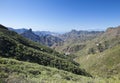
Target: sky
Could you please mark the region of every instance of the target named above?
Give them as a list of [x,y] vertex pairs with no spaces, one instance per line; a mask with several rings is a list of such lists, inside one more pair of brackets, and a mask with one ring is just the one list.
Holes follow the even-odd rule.
[[0,0],[0,24],[2,24],[8,27],[11,27],[16,29],[21,28],[31,28],[35,31],[43,31],[62,32],[67,32],[73,29],[80,30],[104,30],[108,28],[108,27],[112,27],[119,26],[120,24],[120,0]]

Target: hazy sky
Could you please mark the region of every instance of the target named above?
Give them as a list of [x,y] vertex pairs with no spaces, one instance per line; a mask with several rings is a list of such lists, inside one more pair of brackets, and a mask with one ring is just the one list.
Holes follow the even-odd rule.
[[8,27],[19,28],[32,28],[33,30],[37,30],[42,31],[40,30],[59,32],[64,32],[72,30],[70,29],[85,30],[103,30],[107,28],[107,27],[116,26],[120,25],[120,0],[0,0],[0,24],[2,24]]

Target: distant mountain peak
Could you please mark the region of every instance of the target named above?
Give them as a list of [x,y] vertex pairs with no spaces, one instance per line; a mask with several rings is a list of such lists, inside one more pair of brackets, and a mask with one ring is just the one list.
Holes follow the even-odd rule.
[[31,28],[27,30],[22,33],[23,34],[24,33],[26,33],[29,34],[27,33],[32,34],[37,35],[35,34],[34,33]]
[[35,34],[32,30],[33,29],[28,29],[30,30],[27,30],[21,34],[22,36],[29,39],[34,41],[39,42],[40,39],[38,35]]
[[32,32],[32,29],[30,27],[29,31]]

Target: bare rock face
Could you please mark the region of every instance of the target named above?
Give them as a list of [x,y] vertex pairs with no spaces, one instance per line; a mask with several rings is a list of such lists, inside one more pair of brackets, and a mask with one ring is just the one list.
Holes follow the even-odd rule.
[[107,35],[111,36],[115,36],[120,35],[120,26],[114,28],[112,27],[108,28],[105,33]]

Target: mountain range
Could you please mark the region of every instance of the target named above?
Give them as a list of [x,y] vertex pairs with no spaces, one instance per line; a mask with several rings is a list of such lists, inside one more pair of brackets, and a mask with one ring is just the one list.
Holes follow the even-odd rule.
[[[35,34],[39,36],[44,35],[42,36],[49,35],[56,36],[60,34],[58,33],[47,31],[33,31]],[[17,32],[19,34],[21,34],[28,30],[30,30],[25,28],[16,29],[9,27],[8,28],[9,30]]]
[[39,43],[50,47],[51,46],[54,44],[62,41],[62,39],[61,39],[58,37],[57,37],[59,34],[53,32],[45,31],[32,31],[32,29],[17,29],[9,28],[9,30],[17,32],[17,33],[22,35],[22,36],[31,40],[35,42],[38,42]]
[[[64,54],[61,54],[52,49],[35,42],[32,41],[25,38],[13,31],[8,30],[5,26],[1,25],[0,26],[0,65],[1,63],[0,68],[0,80],[6,82],[4,81],[8,81],[8,79],[13,79],[12,81],[15,79],[11,78],[11,75],[15,78],[17,79],[18,75],[20,78],[21,74],[22,76],[26,75],[26,76],[22,78],[26,78],[26,79],[31,77],[30,74],[28,74],[31,73],[33,75],[40,75],[43,70],[39,71],[40,70],[33,71],[35,70],[29,70],[30,68],[28,67],[28,71],[27,71],[22,67],[19,66],[19,64],[27,64],[23,62],[26,62],[33,63],[33,65],[36,63],[37,64],[44,66],[55,68],[61,70],[67,71],[78,75],[84,75],[82,76],[92,77],[92,75],[91,75],[84,70],[79,67],[79,64],[72,60],[69,56],[65,56]],[[47,68],[48,70],[46,71],[51,71],[51,69]],[[22,63],[20,62],[18,61],[22,61]],[[30,71],[28,72],[30,73],[24,73],[27,72]],[[18,82],[19,78],[17,81]],[[43,69],[45,69],[44,67]],[[13,60],[10,60],[11,59]],[[23,70],[25,71],[22,71]],[[5,79],[7,80],[4,80]]]
[[[66,40],[61,44],[56,46],[53,48],[60,52],[64,52],[68,54],[73,54],[77,56],[74,60],[75,61],[81,64],[82,67],[94,75],[100,76],[103,77],[109,77],[107,78],[114,77],[120,77],[120,72],[119,74],[120,66],[120,26],[116,27],[111,27],[107,28],[107,30],[103,32],[104,31],[96,32],[92,32],[94,31],[89,32],[87,31],[84,33],[80,31],[73,30],[65,35],[65,38],[64,36],[62,37]],[[80,36],[77,35],[79,34]]]
[[64,42],[60,42],[56,44],[53,46],[51,47],[57,50],[58,51],[68,53],[68,54],[76,52],[82,49],[86,46],[85,42],[88,41],[90,41],[99,36],[103,34],[105,32],[103,31],[85,31],[79,30],[81,31],[73,30],[69,32],[61,35],[60,36],[61,39],[65,41]]
[[116,27],[110,27],[105,31],[82,31],[72,30],[69,32],[62,34],[52,35],[52,33],[43,33],[38,31],[37,34],[31,29],[18,29],[20,30],[16,31],[13,29],[8,28],[2,25],[0,25],[0,82],[3,83],[20,83],[18,82],[25,83],[77,83],[119,83],[120,81],[120,26]]

